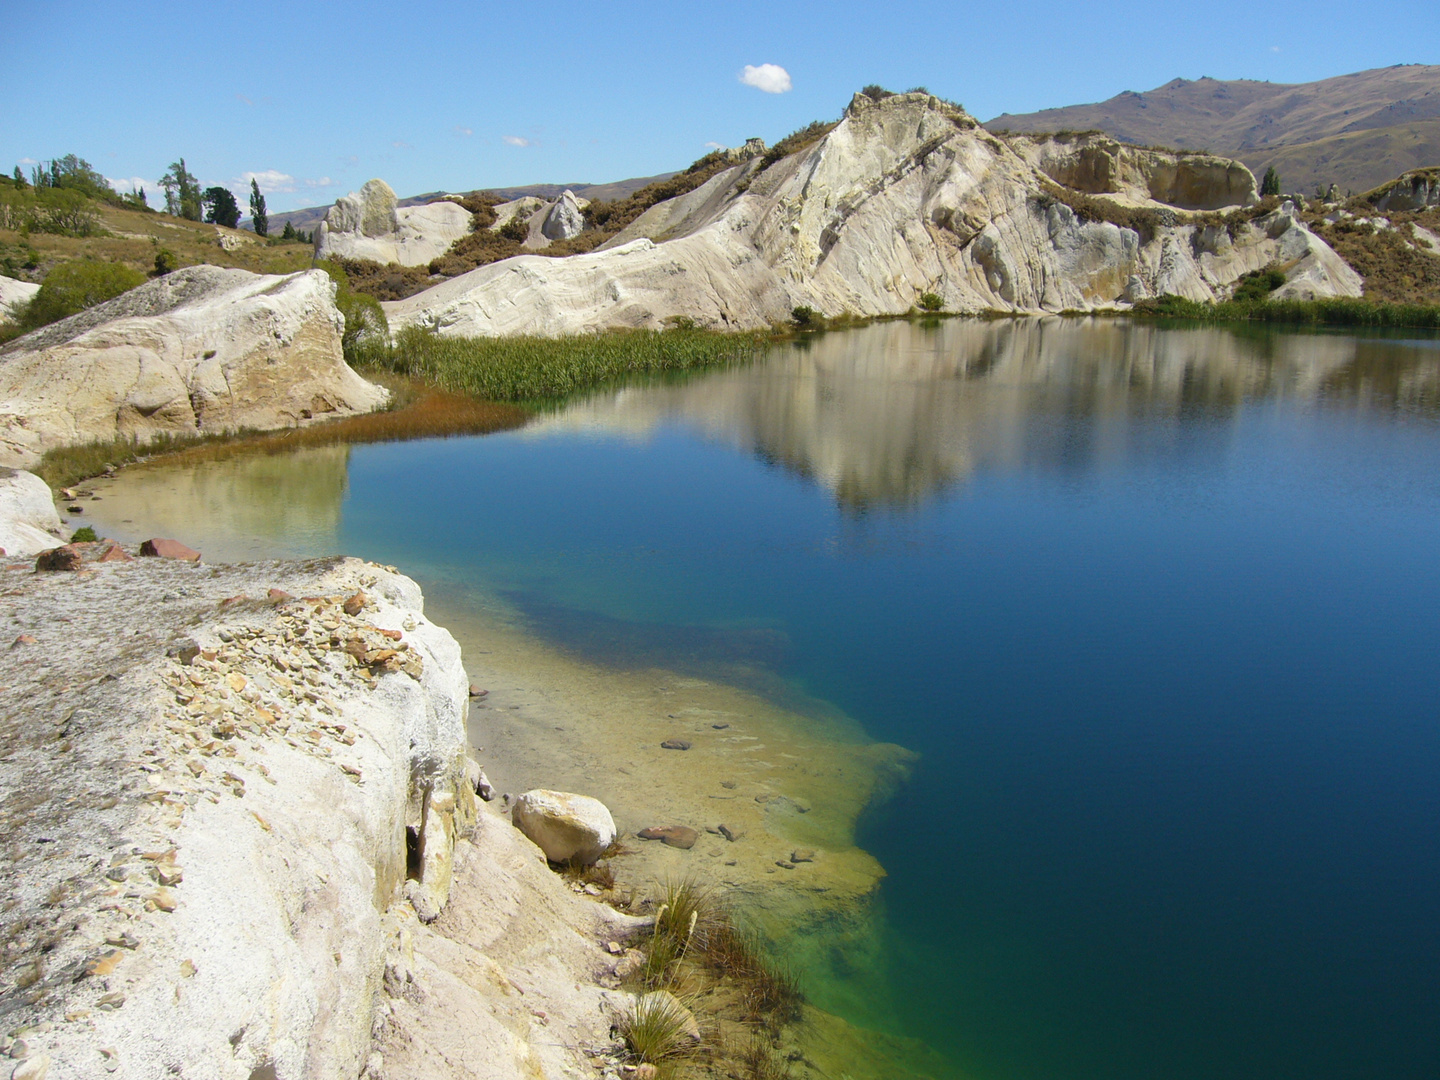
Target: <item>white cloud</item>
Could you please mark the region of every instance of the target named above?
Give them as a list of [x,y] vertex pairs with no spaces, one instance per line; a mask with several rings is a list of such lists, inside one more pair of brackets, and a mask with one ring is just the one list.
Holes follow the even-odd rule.
[[503,141],[509,145],[517,147],[529,147],[534,145],[531,140],[519,136],[509,135],[503,136]]
[[297,191],[296,180],[293,176],[271,169],[258,172],[245,172],[237,179],[231,182],[235,188],[249,189],[252,180],[256,181],[262,194],[283,193],[291,193]]
[[453,129],[454,134],[458,136],[467,137],[473,135],[473,129],[464,126],[456,125]]
[[727,149],[724,145],[718,142],[710,141],[703,144],[706,148],[714,150]]
[[122,194],[128,194],[135,190],[145,189],[147,197],[152,197],[156,192],[162,190],[158,181],[141,177],[118,178],[106,177],[107,181],[114,190]]
[[24,157],[19,160],[19,165],[31,166],[39,164],[38,160],[27,157]]
[[784,68],[774,64],[766,63],[758,66],[746,65],[739,77],[739,81],[767,93],[778,94],[790,91],[792,87],[791,77]]
[[1281,52],[1281,48],[1278,46],[1271,46],[1269,50],[1273,53],[1277,53]]
[[396,140],[391,142],[392,148],[401,149],[411,149],[414,147],[407,142],[402,140]]
[[327,188],[334,185],[330,177],[326,176],[316,179],[305,179],[303,182],[307,188]]
[[358,156],[352,155],[342,158],[342,162],[349,167],[355,167],[358,163]]

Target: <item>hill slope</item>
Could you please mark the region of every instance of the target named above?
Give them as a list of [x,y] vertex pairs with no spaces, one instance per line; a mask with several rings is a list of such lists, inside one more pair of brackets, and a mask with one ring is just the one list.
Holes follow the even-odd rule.
[[1361,72],[1304,84],[1275,84],[1250,80],[1176,79],[1147,93],[1124,92],[1104,102],[1045,110],[1028,114],[1003,114],[986,123],[987,129],[1026,132],[1098,129],[1130,143],[1201,149],[1238,158],[1258,174],[1273,164],[1288,189],[1309,191],[1318,184],[1364,192],[1410,169],[1440,164],[1440,66],[1404,65]]

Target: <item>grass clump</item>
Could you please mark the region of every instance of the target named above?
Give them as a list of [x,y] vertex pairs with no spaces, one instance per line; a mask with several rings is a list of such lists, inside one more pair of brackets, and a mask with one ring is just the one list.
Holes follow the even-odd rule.
[[1238,281],[1232,295],[1232,300],[1242,302],[1264,300],[1273,292],[1285,284],[1286,278],[1284,271],[1277,266],[1270,266],[1243,275]]
[[933,292],[925,292],[919,297],[918,305],[923,311],[932,313],[939,312],[943,309],[943,299],[937,294]]
[[652,991],[640,995],[629,1009],[621,1015],[617,1027],[635,1057],[642,1062],[655,1063],[685,1055],[695,1048],[693,1016],[675,996],[667,991]]
[[533,402],[563,398],[602,383],[630,375],[680,371],[745,362],[757,357],[764,338],[760,335],[677,328],[660,331],[617,331],[557,338],[530,337],[498,338],[443,338],[424,328],[408,327],[400,332],[393,349],[379,362],[396,373],[423,380],[452,393],[464,393],[494,401]]
[[92,526],[83,526],[75,531],[70,538],[70,543],[94,542],[100,539]]

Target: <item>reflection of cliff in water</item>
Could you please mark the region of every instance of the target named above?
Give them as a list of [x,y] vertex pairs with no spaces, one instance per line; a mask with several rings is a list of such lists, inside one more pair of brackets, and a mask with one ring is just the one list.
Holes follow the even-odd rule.
[[[173,536],[201,550],[210,559],[238,560],[273,556],[278,550],[307,554],[335,550],[347,478],[349,446],[339,445],[298,450],[274,456],[245,454],[186,467],[131,468],[118,475],[112,496],[128,518],[146,524],[155,534]],[[103,520],[109,503],[100,503],[97,516]],[[124,523],[106,522],[123,534]]]
[[911,504],[966,477],[980,465],[1070,468],[1122,455],[1147,427],[1132,420],[1189,411],[1222,420],[1246,402],[1264,399],[1349,403],[1362,407],[1436,412],[1440,407],[1440,341],[1308,333],[1264,327],[1168,327],[1118,320],[1052,318],[1002,321],[947,320],[928,327],[893,322],[801,340],[757,365],[677,382],[613,390],[567,408],[534,429],[586,427],[644,435],[662,423],[679,421],[815,480],[849,508]]

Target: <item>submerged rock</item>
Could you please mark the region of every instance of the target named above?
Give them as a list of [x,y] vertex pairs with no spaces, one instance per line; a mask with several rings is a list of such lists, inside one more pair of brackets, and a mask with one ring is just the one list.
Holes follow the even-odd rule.
[[687,850],[693,847],[699,836],[698,832],[691,828],[683,826],[666,826],[662,827],[650,827],[640,830],[637,834],[641,839],[652,840],[659,840],[669,846]]
[[572,862],[588,865],[598,860],[615,839],[616,829],[609,809],[597,799],[572,793],[539,789],[522,793],[515,801],[511,810],[512,822],[524,835],[539,846],[549,861],[557,863]]

